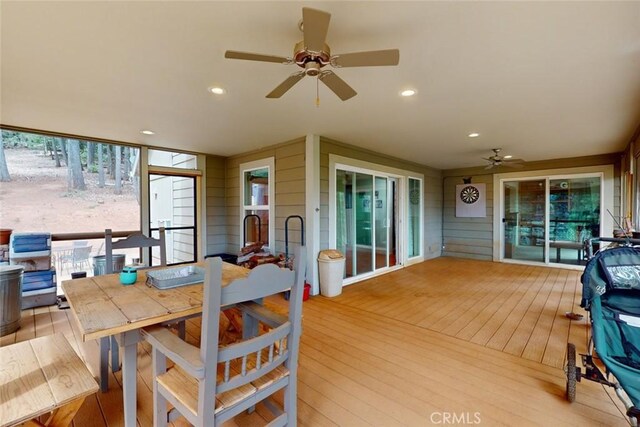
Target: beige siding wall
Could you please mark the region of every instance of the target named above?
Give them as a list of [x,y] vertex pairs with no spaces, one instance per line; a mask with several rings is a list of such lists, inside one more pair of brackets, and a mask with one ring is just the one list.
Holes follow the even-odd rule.
[[[491,260],[493,255],[493,205],[494,201],[493,186],[493,175],[482,168],[463,169],[443,171],[443,177],[444,200],[442,228],[444,250],[442,255],[487,260]],[[529,171],[603,165],[614,165],[614,215],[619,215],[620,207],[620,162],[618,153],[609,155],[594,156],[527,163],[525,167],[517,171]],[[483,218],[456,218],[455,213],[455,194],[456,184],[463,184],[463,177],[472,177],[472,183],[485,183],[487,192],[487,216]],[[498,170],[499,174],[515,170],[502,168]]]
[[206,224],[207,246],[205,255],[210,254],[224,253],[227,249],[227,241],[225,183],[225,158],[214,156],[207,156],[206,161]]
[[320,249],[326,249],[329,245],[329,155],[332,154],[404,170],[417,172],[424,175],[424,258],[432,258],[440,255],[442,242],[442,178],[439,170],[394,158],[325,138],[320,137]]
[[[305,218],[305,141],[303,137],[295,140],[253,152],[228,158],[225,163],[226,174],[225,179],[225,194],[226,208],[225,212],[226,228],[226,252],[234,254],[238,252],[241,244],[242,235],[240,220],[240,208],[239,167],[243,163],[274,157],[275,161],[275,202],[269,201],[275,208],[275,253],[284,253],[284,226],[286,218],[291,215],[299,215]],[[301,230],[299,221],[291,220],[289,224],[289,245],[300,243]]]

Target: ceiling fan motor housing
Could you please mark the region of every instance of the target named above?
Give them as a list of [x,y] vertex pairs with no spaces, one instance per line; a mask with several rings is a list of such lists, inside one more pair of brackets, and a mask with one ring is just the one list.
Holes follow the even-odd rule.
[[304,44],[304,41],[299,41],[294,48],[293,59],[296,64],[305,70],[305,74],[309,76],[316,76],[320,73],[320,69],[329,63],[330,59],[330,47],[325,43],[322,52],[312,52],[307,50]]

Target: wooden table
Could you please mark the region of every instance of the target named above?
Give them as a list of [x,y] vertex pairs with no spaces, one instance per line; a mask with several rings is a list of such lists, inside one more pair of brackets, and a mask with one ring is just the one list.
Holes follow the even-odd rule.
[[[202,312],[203,284],[188,285],[166,290],[161,290],[145,285],[146,275],[144,271],[138,271],[138,281],[133,285],[123,286],[119,280],[119,274],[104,275],[62,282],[62,287],[79,326],[83,341],[95,339],[104,339],[115,335],[122,350],[124,418],[126,427],[136,426],[136,384],[137,344],[140,340],[140,329],[147,326],[173,321]],[[223,286],[238,278],[245,278],[250,270],[229,263],[223,263]]]
[[0,427],[9,426],[31,420],[49,412],[53,412],[46,425],[62,425],[67,426],[80,407],[85,397],[98,391],[98,385],[90,372],[62,334],[54,334],[0,348]]

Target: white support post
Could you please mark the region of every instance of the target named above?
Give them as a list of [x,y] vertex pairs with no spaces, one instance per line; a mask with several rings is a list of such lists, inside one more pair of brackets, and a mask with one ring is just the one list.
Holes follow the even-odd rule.
[[306,136],[305,161],[305,202],[306,210],[305,215],[306,221],[305,228],[305,244],[307,248],[307,266],[306,281],[312,285],[312,294],[319,294],[318,269],[316,258],[319,251],[320,239],[320,139],[318,135],[309,134]]

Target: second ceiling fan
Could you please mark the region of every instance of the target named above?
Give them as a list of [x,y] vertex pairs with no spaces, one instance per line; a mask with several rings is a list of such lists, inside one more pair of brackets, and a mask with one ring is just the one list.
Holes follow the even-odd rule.
[[399,49],[394,49],[370,51],[332,55],[329,47],[326,43],[326,38],[331,15],[326,12],[310,8],[302,8],[303,16],[300,26],[305,38],[295,45],[292,57],[286,57],[227,50],[225,54],[225,58],[298,65],[302,70],[292,74],[265,97],[270,98],[279,98],[283,95],[305,76],[317,77],[321,81],[343,101],[348,100],[358,93],[331,70],[323,69],[326,65],[336,68],[370,66],[396,66],[399,62]]

